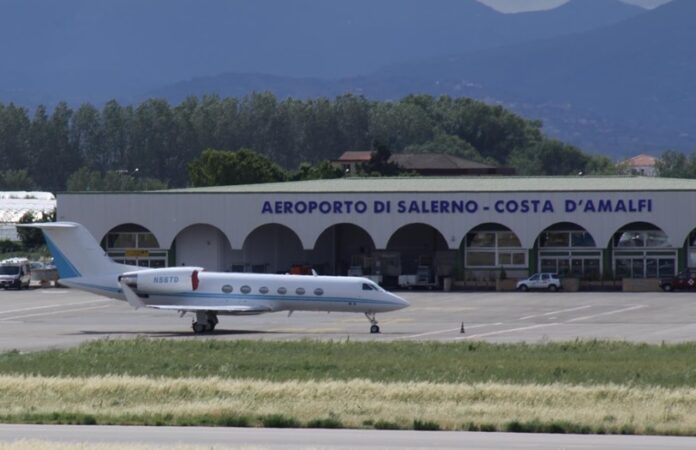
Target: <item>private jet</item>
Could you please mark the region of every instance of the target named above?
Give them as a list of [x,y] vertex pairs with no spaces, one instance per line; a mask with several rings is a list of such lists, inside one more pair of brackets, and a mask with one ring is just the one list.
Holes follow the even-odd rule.
[[127,302],[135,309],[145,308],[194,314],[192,329],[197,334],[213,331],[218,323],[218,315],[255,315],[288,310],[290,316],[295,311],[318,311],[363,313],[370,322],[370,333],[381,332],[375,314],[403,309],[410,305],[406,300],[385,290],[370,279],[359,277],[304,275],[292,275],[210,272],[201,267],[145,268],[117,263],[111,260],[83,225],[72,222],[54,222],[25,225],[41,229],[58,271],[60,284]]

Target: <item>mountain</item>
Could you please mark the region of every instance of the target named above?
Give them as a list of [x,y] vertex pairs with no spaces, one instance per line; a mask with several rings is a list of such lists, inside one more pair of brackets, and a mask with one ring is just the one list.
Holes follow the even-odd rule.
[[521,14],[502,14],[474,0],[297,0],[60,0],[1,0],[0,5],[0,54],[7,63],[0,66],[0,102],[14,101],[28,106],[65,100],[74,103],[86,101],[99,102],[115,97],[128,102],[135,99],[136,94],[179,81],[229,72],[264,73],[277,76],[337,78],[369,73],[385,65],[467,52],[590,30],[640,15],[644,10],[613,0],[576,0],[555,10]]
[[[602,127],[611,122],[618,127],[632,129],[644,136],[645,129],[653,129],[663,137],[651,142],[622,142],[621,146],[632,145],[638,149],[679,143],[693,148],[696,128],[696,4],[693,0],[676,0],[654,10],[611,26],[584,33],[518,45],[407,64],[395,65],[379,72],[377,78],[390,78],[405,73],[425,86],[438,85],[440,91],[454,93],[461,83],[478,86],[481,95],[529,108],[530,104],[547,113],[557,111],[568,121],[575,122],[574,134],[584,133],[577,125],[596,122]],[[569,124],[552,119],[553,127],[568,129]],[[594,134],[599,131],[592,125],[585,132]]]
[[[414,92],[467,96],[505,105],[528,117],[542,119],[547,133],[590,150],[616,156],[625,156],[644,151],[656,152],[669,148],[693,151],[696,137],[696,3],[692,0],[676,0],[669,4],[608,26],[581,33],[439,58],[389,65],[368,75],[331,80],[228,74],[179,83],[149,93],[178,101],[191,94],[217,93],[221,95],[238,95],[245,92],[269,90],[282,97],[330,96],[351,92],[379,99],[395,99]],[[612,5],[598,0],[576,0],[548,14],[561,16],[580,12],[598,5]]]

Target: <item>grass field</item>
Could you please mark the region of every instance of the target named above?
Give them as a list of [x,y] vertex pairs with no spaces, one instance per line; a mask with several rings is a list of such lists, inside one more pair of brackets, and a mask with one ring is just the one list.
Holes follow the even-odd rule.
[[598,341],[589,341],[535,345],[520,344],[500,345],[477,342],[457,343],[387,343],[298,341],[288,342],[194,340],[183,341],[136,339],[92,342],[69,350],[28,353],[9,352],[0,355],[0,374],[27,374],[51,376],[129,375],[138,376],[242,378],[273,381],[296,380],[339,380],[362,379],[383,382],[402,382],[419,381],[453,383],[496,382],[542,384],[557,383],[589,385],[609,383],[671,387],[696,387],[696,343],[673,345],[653,345]]
[[195,340],[179,341],[137,339],[124,341],[99,341],[68,350],[23,354],[11,352],[0,355],[0,420],[8,422],[299,427],[345,427],[504,431],[696,435],[696,344],[654,346],[642,344],[599,342],[579,342],[537,345],[499,345],[480,343],[402,343],[215,341]]

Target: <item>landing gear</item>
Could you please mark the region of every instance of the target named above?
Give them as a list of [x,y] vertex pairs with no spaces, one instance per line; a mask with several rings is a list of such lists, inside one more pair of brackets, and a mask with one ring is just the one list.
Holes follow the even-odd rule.
[[201,334],[207,332],[212,332],[215,328],[218,322],[217,316],[214,312],[204,311],[202,312],[196,312],[196,318],[192,325],[193,332],[196,334]]
[[370,322],[371,323],[370,332],[372,334],[379,334],[380,332],[380,328],[377,321],[375,317],[375,313],[365,313],[365,315]]

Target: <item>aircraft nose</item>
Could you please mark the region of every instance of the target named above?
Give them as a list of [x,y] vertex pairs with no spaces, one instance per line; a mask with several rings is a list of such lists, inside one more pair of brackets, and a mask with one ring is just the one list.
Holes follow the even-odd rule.
[[405,299],[399,296],[392,293],[393,294],[391,294],[398,304],[399,305],[399,309],[402,309],[410,306],[410,303]]

